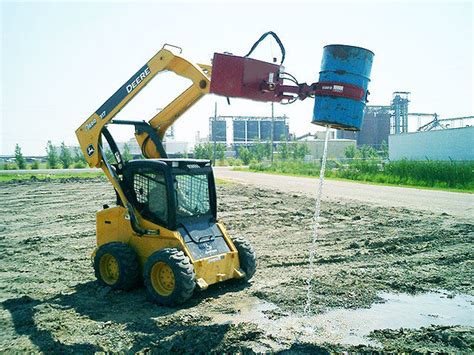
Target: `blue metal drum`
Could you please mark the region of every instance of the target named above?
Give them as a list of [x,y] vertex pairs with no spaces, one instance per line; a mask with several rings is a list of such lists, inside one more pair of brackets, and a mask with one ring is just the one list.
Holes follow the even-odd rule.
[[[324,48],[319,79],[319,85],[326,83],[342,89],[345,83],[352,87],[358,87],[361,95],[356,98],[344,96],[341,89],[340,95],[330,91],[317,93],[315,99],[313,119],[312,123],[338,129],[356,131],[360,130],[364,114],[367,96],[367,91],[374,53],[368,50],[363,48],[345,45],[327,45]],[[340,87],[337,83],[341,83]]]

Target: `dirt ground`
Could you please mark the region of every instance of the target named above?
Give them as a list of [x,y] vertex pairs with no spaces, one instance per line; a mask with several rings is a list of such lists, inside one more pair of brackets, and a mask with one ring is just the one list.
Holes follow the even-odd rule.
[[[258,270],[250,284],[227,282],[198,293],[182,308],[161,307],[148,302],[144,288],[128,292],[114,291],[96,284],[90,261],[90,254],[95,244],[95,212],[103,203],[113,204],[114,195],[109,183],[101,179],[33,182],[0,183],[0,246],[2,253],[0,264],[0,351],[86,352],[101,351],[154,352],[273,352],[324,353],[334,351],[368,351],[373,350],[427,352],[474,352],[474,328],[467,326],[429,326],[416,329],[381,329],[371,332],[365,344],[348,344],[317,332],[319,324],[311,324],[312,318],[300,317],[305,302],[314,200],[310,196],[234,184],[223,184],[218,187],[219,215],[233,236],[243,235],[251,241],[258,255]],[[340,202],[323,203],[321,232],[317,244],[316,271],[313,294],[315,312],[320,315],[331,309],[369,307],[380,300],[380,292],[416,294],[439,289],[451,296],[460,293],[473,296],[474,224],[446,215],[395,208],[380,208],[354,202]],[[304,326],[314,327],[316,336],[304,337]]]

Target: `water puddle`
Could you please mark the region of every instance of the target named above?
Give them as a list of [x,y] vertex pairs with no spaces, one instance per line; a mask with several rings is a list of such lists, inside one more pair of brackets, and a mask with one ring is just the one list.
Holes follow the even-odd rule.
[[236,313],[230,314],[217,314],[213,316],[213,321],[219,323],[237,323],[248,322],[256,324],[269,335],[283,342],[287,340],[293,342],[327,342],[354,345],[362,344],[371,345],[378,345],[368,339],[367,335],[374,330],[379,329],[418,328],[433,325],[451,325],[474,326],[474,297],[466,295],[452,295],[442,292],[432,292],[418,295],[382,293],[378,295],[383,299],[385,303],[377,303],[366,309],[336,309],[320,314],[311,316],[283,314],[275,304],[262,301],[257,298],[243,301],[235,304]]
[[417,295],[381,293],[379,296],[386,302],[372,305],[370,309],[336,309],[314,317],[312,321],[313,325],[323,329],[332,339],[337,339],[341,342],[354,345],[368,343],[367,335],[375,329],[397,329],[402,327],[415,329],[432,325],[455,325],[474,326],[474,297],[466,295],[458,295],[452,296],[448,294],[433,292]]

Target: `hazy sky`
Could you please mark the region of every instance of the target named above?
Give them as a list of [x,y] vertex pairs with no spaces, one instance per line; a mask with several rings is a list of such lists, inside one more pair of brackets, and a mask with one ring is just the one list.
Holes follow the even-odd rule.
[[[273,30],[280,36],[286,48],[285,68],[302,82],[317,82],[323,46],[334,43],[362,46],[375,52],[372,74],[370,104],[389,104],[393,90],[412,91],[410,112],[436,112],[445,118],[473,114],[473,2],[400,1],[394,2],[370,1],[288,1],[188,2],[37,2],[1,1],[1,87],[0,154],[11,154],[17,142],[26,154],[44,154],[45,142],[76,144],[75,130],[133,74],[140,68],[166,43],[182,46],[186,58],[199,63],[209,63],[214,53],[226,51],[243,56],[263,32]],[[184,115],[175,125],[177,139],[193,141],[197,130],[203,135],[208,135],[208,117],[214,114],[214,103],[218,102],[218,113],[224,115],[270,115],[270,104],[235,100],[228,107],[225,98],[208,95]],[[147,120],[189,84],[185,80],[166,73],[155,78],[116,118]],[[275,115],[287,114],[290,118],[290,131],[300,134],[321,129],[311,124],[313,101],[308,100],[288,106],[275,105]],[[266,61],[279,54],[278,45],[268,38],[255,54]],[[126,140],[132,136],[132,130],[119,130],[117,140]]]

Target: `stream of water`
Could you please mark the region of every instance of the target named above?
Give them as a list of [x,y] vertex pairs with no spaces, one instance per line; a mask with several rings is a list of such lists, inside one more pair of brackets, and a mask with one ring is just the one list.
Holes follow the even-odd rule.
[[326,132],[322,157],[319,182],[319,188],[316,197],[314,219],[313,231],[312,238],[311,247],[309,255],[309,272],[307,282],[307,294],[306,303],[304,309],[304,315],[309,316],[312,314],[312,293],[314,273],[314,261],[316,253],[316,243],[318,239],[319,229],[320,225],[319,224],[321,204],[322,193],[323,189],[325,172],[326,167],[329,133],[330,131],[329,126],[326,126]]

